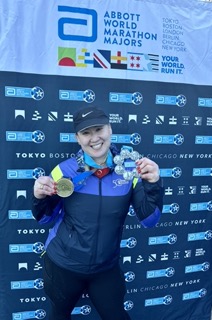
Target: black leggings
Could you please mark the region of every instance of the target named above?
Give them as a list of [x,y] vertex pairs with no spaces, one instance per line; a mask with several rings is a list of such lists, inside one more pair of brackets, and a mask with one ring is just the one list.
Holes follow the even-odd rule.
[[52,262],[49,257],[45,253],[44,264],[44,287],[46,293],[50,299],[51,305],[49,320],[71,320],[71,313],[77,302],[84,292],[88,293],[91,300],[102,320],[131,320],[128,314],[124,309],[123,302],[124,304],[124,297],[126,290],[124,277],[119,265],[109,270],[100,273],[92,274],[82,274],[73,272],[59,267]]

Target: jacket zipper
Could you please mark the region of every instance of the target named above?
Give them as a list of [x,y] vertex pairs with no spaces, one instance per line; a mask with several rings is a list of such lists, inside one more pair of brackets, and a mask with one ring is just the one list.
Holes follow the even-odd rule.
[[95,244],[94,253],[94,257],[93,261],[96,261],[96,257],[98,256],[97,248],[99,233],[99,224],[101,213],[102,209],[101,211],[102,205],[102,179],[99,179],[99,191],[100,201],[98,213],[97,225],[96,232],[97,237],[95,238],[97,239]]

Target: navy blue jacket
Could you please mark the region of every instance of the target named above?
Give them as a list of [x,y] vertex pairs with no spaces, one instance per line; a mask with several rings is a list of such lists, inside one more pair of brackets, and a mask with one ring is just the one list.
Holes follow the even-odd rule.
[[[84,273],[90,273],[99,272],[110,268],[118,263],[120,255],[120,245],[124,222],[130,206],[132,205],[139,220],[145,222],[147,217],[153,220],[152,226],[157,223],[162,209],[163,189],[161,185],[161,179],[156,183],[150,183],[139,178],[129,181],[125,181],[121,175],[117,175],[111,167],[110,173],[99,179],[94,173],[86,179],[80,189],[76,191],[70,196],[66,198],[61,198],[57,195],[40,200],[33,197],[33,202],[32,211],[34,216],[41,224],[50,222],[55,219],[55,223],[49,234],[45,247],[48,255],[58,266],[77,272]],[[75,157],[62,162],[59,166],[64,176],[72,179],[81,173],[83,165],[79,163]]]

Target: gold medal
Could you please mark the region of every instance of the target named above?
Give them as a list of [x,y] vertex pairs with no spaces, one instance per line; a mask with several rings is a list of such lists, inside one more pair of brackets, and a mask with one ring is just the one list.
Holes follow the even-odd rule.
[[67,178],[62,178],[57,181],[57,194],[61,197],[65,197],[63,198],[70,196],[74,191],[74,186],[71,180]]

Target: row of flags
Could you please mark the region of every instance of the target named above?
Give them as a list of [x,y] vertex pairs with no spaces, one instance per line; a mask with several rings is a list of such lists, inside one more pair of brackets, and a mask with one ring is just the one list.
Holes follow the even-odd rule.
[[91,67],[95,68],[112,69],[117,69],[141,71],[152,72],[158,72],[159,68],[159,55],[153,54],[140,53],[128,52],[124,55],[119,51],[113,52],[109,50],[100,50],[100,49],[90,52],[84,48],[74,48],[58,47],[58,65],[68,67],[79,67],[84,68]]

